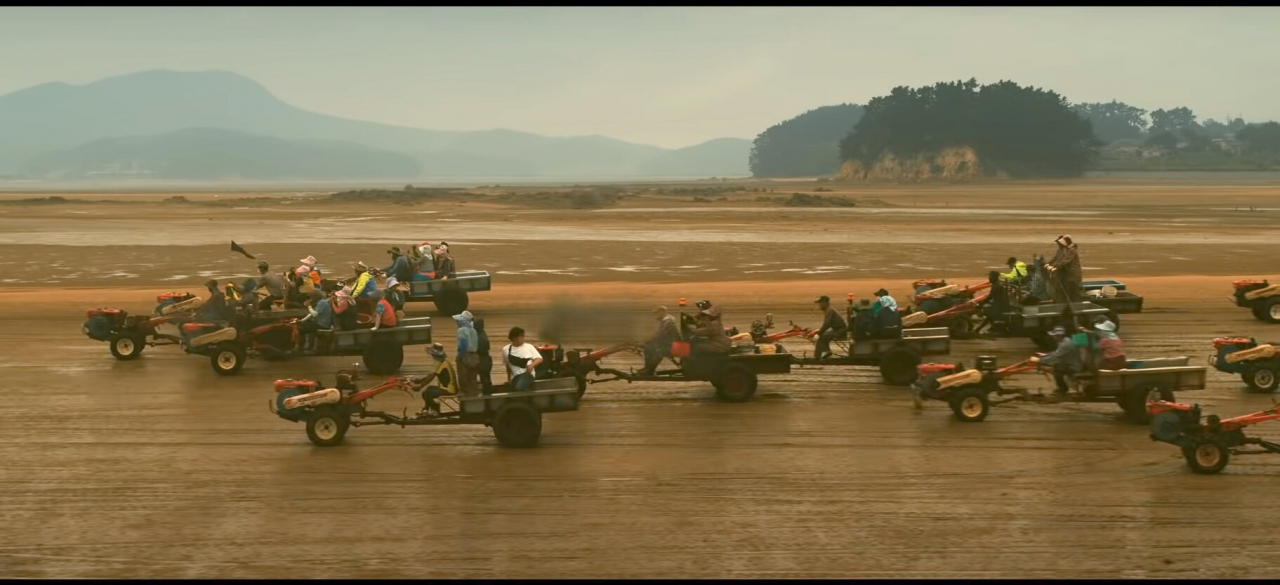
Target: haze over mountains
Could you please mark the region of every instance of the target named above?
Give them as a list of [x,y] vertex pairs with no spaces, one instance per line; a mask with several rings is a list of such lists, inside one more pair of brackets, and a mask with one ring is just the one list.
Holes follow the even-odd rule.
[[44,84],[0,96],[0,175],[25,175],[36,178],[71,179],[93,176],[146,175],[172,179],[403,179],[441,177],[572,177],[590,178],[747,176],[751,140],[728,137],[681,149],[667,149],[599,136],[551,137],[509,130],[437,131],[340,118],[296,108],[276,98],[265,87],[243,76],[224,71],[180,72],[156,70],[109,78],[77,87],[63,83]]

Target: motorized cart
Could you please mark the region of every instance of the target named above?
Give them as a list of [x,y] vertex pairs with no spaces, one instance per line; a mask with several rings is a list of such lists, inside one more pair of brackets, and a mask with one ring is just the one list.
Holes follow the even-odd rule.
[[1280,323],[1280,284],[1274,285],[1265,280],[1238,280],[1233,282],[1233,291],[1232,300],[1237,306],[1250,309],[1251,313],[1255,319],[1269,323]]
[[[1207,368],[1200,366],[1191,366],[1187,357],[1161,358],[1129,361],[1126,370],[1103,370],[1071,376],[1068,396],[1060,396],[1030,393],[1023,389],[1006,388],[1002,382],[1016,375],[1039,370],[1039,353],[1030,359],[998,369],[995,356],[977,356],[974,369],[966,369],[960,364],[924,364],[919,367],[920,377],[913,386],[913,398],[917,408],[922,408],[925,400],[936,400],[948,403],[956,419],[963,422],[982,422],[988,415],[992,405],[1015,400],[1049,403],[1070,402],[1112,402],[1118,404],[1132,423],[1144,424],[1149,421],[1146,406],[1152,400],[1173,400],[1174,391],[1204,390]],[[991,398],[1012,395],[1009,399],[996,401]]]
[[[1215,415],[1203,416],[1199,404],[1194,406],[1166,401],[1158,401],[1149,405],[1149,412],[1152,416],[1150,436],[1152,440],[1169,443],[1180,448],[1187,464],[1194,472],[1202,474],[1216,474],[1226,467],[1232,455],[1280,453],[1280,444],[1245,435],[1242,429],[1255,424],[1280,419],[1280,406],[1232,418],[1222,419]],[[1248,450],[1241,448],[1247,445],[1257,445],[1260,449]]]
[[[189,322],[181,325],[181,345],[187,353],[208,357],[214,372],[224,375],[235,374],[242,368],[248,357],[255,356],[271,359],[286,359],[302,356],[362,356],[365,367],[372,373],[381,375],[392,374],[399,370],[404,358],[404,346],[431,344],[431,317],[401,319],[397,326],[377,329],[361,328],[350,330],[321,330],[317,332],[314,349],[303,349],[297,318],[280,318],[268,313],[251,318],[242,318],[238,327],[223,323]],[[254,321],[266,320],[265,324],[254,325]]]
[[532,391],[510,392],[507,385],[497,385],[491,394],[471,396],[447,396],[436,398],[441,410],[434,416],[422,413],[412,416],[405,412],[399,415],[367,409],[367,403],[374,397],[389,391],[403,391],[422,400],[411,377],[394,377],[365,390],[358,390],[354,383],[360,378],[355,370],[341,370],[333,387],[325,388],[315,380],[279,380],[274,384],[275,395],[269,402],[269,410],[284,420],[305,423],[308,438],[314,445],[327,447],[341,444],[350,428],[370,425],[429,426],[480,424],[490,427],[500,444],[510,447],[530,447],[538,445],[542,429],[542,414],[577,410],[579,399],[576,380],[572,378],[535,380]]
[[149,346],[177,345],[181,342],[178,336],[160,333],[159,328],[165,325],[177,326],[190,320],[195,310],[199,309],[203,300],[189,293],[171,293],[157,295],[157,305],[151,315],[131,315],[125,310],[113,308],[101,308],[91,309],[86,312],[86,320],[82,326],[82,333],[94,340],[108,342],[111,354],[117,359],[124,361],[136,359]]
[[1253,338],[1214,338],[1215,353],[1209,357],[1209,364],[1219,371],[1232,374],[1238,374],[1250,389],[1261,392],[1274,392],[1280,383],[1280,350],[1272,344],[1260,344]]

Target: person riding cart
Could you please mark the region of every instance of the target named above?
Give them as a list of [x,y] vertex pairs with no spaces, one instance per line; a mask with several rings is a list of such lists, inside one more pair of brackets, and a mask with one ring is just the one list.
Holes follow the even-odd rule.
[[1084,361],[1081,357],[1081,346],[1069,335],[1064,327],[1058,325],[1049,332],[1050,337],[1058,344],[1057,348],[1054,352],[1039,359],[1038,365],[1041,370],[1051,370],[1056,384],[1055,395],[1059,397],[1065,396],[1069,389],[1069,383],[1071,376],[1086,372]]
[[1011,308],[1010,289],[1013,285],[1011,281],[1007,284],[1001,280],[1007,275],[993,270],[989,274],[990,291],[987,296],[976,304],[983,310],[984,320],[978,327],[979,331],[987,327],[994,333],[1003,333],[1008,327],[1008,314]]
[[331,303],[321,291],[312,291],[308,306],[308,315],[299,320],[298,325],[299,332],[302,334],[301,349],[304,353],[316,353],[319,332],[323,330],[331,332],[334,324],[334,315]]
[[261,288],[265,288],[268,295],[261,299],[257,305],[258,309],[263,311],[270,310],[275,301],[285,301],[287,293],[287,285],[283,277],[279,274],[269,272],[269,264],[264,261],[258,261],[257,266],[260,275],[258,281]]
[[828,296],[822,295],[814,301],[825,315],[820,327],[815,333],[815,357],[820,360],[831,356],[830,344],[833,340],[846,338],[848,334],[847,324],[842,316],[832,307]]
[[206,282],[206,287],[210,294],[209,298],[202,306],[198,315],[199,320],[214,322],[233,323],[235,315],[234,307],[229,304],[225,295],[220,291],[216,280],[210,280]]
[[1070,235],[1060,235],[1055,241],[1058,247],[1057,252],[1052,260],[1045,266],[1051,275],[1051,293],[1056,303],[1066,303],[1084,301],[1082,278],[1082,270],[1077,247]]
[[700,309],[693,326],[689,331],[692,354],[729,355],[732,350],[732,342],[726,334],[722,322],[719,308],[711,305],[710,301],[703,300],[695,304]]
[[663,359],[671,356],[671,343],[680,339],[679,328],[675,317],[669,313],[666,306],[659,306],[652,311],[658,324],[655,334],[643,343],[643,351],[645,363],[644,368],[638,373],[642,375],[653,375]]
[[386,252],[392,256],[392,264],[381,271],[394,278],[401,282],[409,282],[412,277],[412,270],[408,260],[397,245]]
[[1015,256],[1007,259],[1007,265],[1011,270],[1006,273],[999,273],[999,279],[1014,285],[1020,285],[1028,276],[1028,269],[1025,263],[1017,260]]
[[[445,396],[456,396],[458,392],[458,378],[448,359],[443,345],[439,343],[433,343],[427,350],[428,355],[433,359],[436,367],[430,374],[420,377],[410,377],[411,386],[417,391],[422,391],[425,407],[418,417],[427,418],[439,417],[440,409],[436,399]],[[433,381],[437,384],[430,385]]]

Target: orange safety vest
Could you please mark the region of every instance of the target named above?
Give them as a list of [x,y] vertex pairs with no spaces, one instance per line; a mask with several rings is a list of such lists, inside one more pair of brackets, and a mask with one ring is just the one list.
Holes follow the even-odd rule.
[[394,309],[385,298],[379,299],[378,304],[384,308],[380,318],[380,327],[393,327],[397,325],[397,320]]

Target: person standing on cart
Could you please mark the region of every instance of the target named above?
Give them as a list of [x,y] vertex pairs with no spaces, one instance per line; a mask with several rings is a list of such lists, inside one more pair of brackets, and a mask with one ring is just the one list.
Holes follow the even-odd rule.
[[459,383],[463,396],[473,396],[479,394],[478,373],[479,362],[478,349],[478,334],[472,325],[473,315],[468,311],[464,311],[453,317],[458,327],[457,334],[457,355]]
[[1077,246],[1069,235],[1060,235],[1055,241],[1058,247],[1055,257],[1045,266],[1051,275],[1051,290],[1055,303],[1067,303],[1083,301],[1082,270]]
[[815,357],[821,361],[831,356],[830,345],[831,341],[845,338],[848,333],[847,325],[843,317],[832,307],[828,296],[823,295],[814,300],[818,307],[824,314],[823,322],[816,333],[815,350]]
[[491,376],[492,364],[490,341],[487,333],[484,328],[484,319],[476,316],[473,320],[473,326],[477,335],[477,354],[479,362],[477,367],[481,390],[486,395],[491,394],[493,387]]
[[520,327],[513,327],[510,331],[508,337],[510,343],[502,349],[502,357],[508,373],[509,391],[514,392],[530,391],[533,387],[535,368],[543,362],[542,356],[532,344],[525,343],[525,330]]
[[658,306],[653,311],[655,319],[658,323],[657,330],[652,337],[643,343],[643,349],[645,364],[644,368],[638,373],[644,376],[652,376],[663,360],[671,355],[671,344],[680,338],[679,329],[675,317],[669,313],[666,306]]

